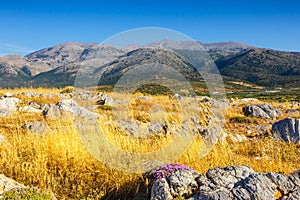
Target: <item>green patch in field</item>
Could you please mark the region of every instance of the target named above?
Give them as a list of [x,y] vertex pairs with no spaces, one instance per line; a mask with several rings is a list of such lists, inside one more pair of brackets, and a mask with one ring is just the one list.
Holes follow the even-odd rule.
[[12,200],[10,199],[19,200],[52,200],[53,198],[50,192],[48,191],[37,189],[19,189],[21,190],[16,190],[9,192],[5,193],[3,197],[4,200]]
[[66,93],[72,93],[74,91],[74,87],[72,86],[66,86],[66,87],[62,89],[60,93],[63,93],[61,94]]
[[158,84],[152,83],[154,84],[147,84],[143,85],[136,90],[135,92],[137,92],[141,93],[145,95],[170,95],[168,96],[174,95],[172,91],[168,88],[164,86]]
[[99,104],[98,109],[105,110],[111,110],[115,107],[112,106],[106,105],[100,105]]
[[229,119],[230,123],[251,123],[258,124],[258,123],[257,119],[253,118],[251,118],[243,116],[235,116],[237,117],[233,117]]

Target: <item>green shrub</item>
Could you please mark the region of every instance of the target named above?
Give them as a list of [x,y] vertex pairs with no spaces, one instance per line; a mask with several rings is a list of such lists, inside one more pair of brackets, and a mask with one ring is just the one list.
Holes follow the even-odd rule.
[[74,91],[74,87],[72,86],[66,86],[65,89],[64,87],[60,93],[72,93]]
[[257,124],[258,122],[256,119],[243,116],[235,116],[237,117],[233,117],[228,120],[232,123],[253,123]]
[[112,110],[113,108],[113,106],[105,105],[100,105],[99,104],[98,109],[105,110]]
[[50,192],[48,191],[37,189],[27,188],[29,189],[24,189],[16,190],[4,193],[3,199],[6,200],[12,200],[10,199],[19,200],[52,200],[53,198]]

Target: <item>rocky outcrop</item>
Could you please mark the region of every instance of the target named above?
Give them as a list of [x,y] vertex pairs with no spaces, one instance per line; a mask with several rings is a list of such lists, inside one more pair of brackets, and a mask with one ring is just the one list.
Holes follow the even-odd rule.
[[243,107],[242,110],[243,112],[246,116],[257,117],[269,119],[276,119],[277,116],[282,116],[282,114],[280,110],[271,106],[270,104],[258,104],[256,105],[252,105]]
[[273,137],[277,140],[283,141],[287,142],[300,143],[300,120],[298,119],[291,118],[287,118],[276,122],[272,125],[272,129]]
[[150,197],[151,200],[168,200],[175,199],[204,200],[224,200],[233,199],[244,200],[248,199],[255,200],[261,200],[284,199],[295,200],[300,198],[300,176],[299,172],[286,175],[271,172],[269,173],[258,173],[249,167],[245,166],[235,166],[219,167],[208,170],[205,174],[200,174],[185,166],[176,164],[171,164],[167,165],[164,165],[146,173],[146,177],[150,179],[149,187],[151,192]]
[[0,100],[0,117],[6,117],[11,116],[17,109],[17,105],[22,101],[17,98],[11,97],[13,98],[8,97],[10,98],[4,98]]

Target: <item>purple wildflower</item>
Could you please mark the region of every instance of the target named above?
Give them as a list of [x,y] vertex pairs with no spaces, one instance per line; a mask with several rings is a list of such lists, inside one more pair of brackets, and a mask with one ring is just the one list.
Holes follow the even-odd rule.
[[161,166],[159,166],[157,167],[152,169],[145,173],[146,178],[148,178],[150,182],[150,186],[154,181],[161,179],[161,178],[165,178],[174,172],[180,170],[192,170],[192,169],[184,165],[180,164],[165,164]]

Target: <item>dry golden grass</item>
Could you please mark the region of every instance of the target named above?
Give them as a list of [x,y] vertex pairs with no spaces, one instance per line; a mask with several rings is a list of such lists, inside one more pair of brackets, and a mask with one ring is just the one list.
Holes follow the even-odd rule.
[[[118,171],[107,167],[94,158],[87,150],[82,143],[72,120],[69,119],[54,121],[44,119],[40,114],[32,114],[20,113],[7,118],[0,118],[0,135],[4,135],[11,146],[5,143],[0,143],[0,172],[27,185],[51,189],[59,199],[116,199],[120,197],[124,199],[130,199],[147,197],[145,182],[141,174],[132,174]],[[227,142],[217,143],[207,156],[199,159],[199,151],[203,143],[201,137],[196,137],[188,150],[174,162],[184,164],[202,173],[213,167],[232,165],[247,165],[260,172],[272,171],[276,172],[287,173],[300,168],[300,163],[299,159],[300,151],[299,145],[274,142],[270,137],[254,138],[242,143],[233,143]],[[161,148],[172,141],[172,136],[142,140],[129,138],[118,130],[103,125],[103,129],[108,140],[122,149],[134,152],[149,152]],[[169,98],[162,96],[152,97],[153,103],[132,100],[132,118],[139,118],[149,111],[154,104],[161,106],[166,113],[166,120],[171,121],[182,121],[175,113],[181,111]],[[229,123],[228,119],[238,116],[242,116],[241,105],[237,105],[227,110],[225,128],[227,133],[235,132],[241,134],[245,133],[247,124],[239,123]],[[24,130],[20,127],[26,122],[38,120],[43,121],[49,125],[52,131],[41,136]],[[44,93],[59,93],[58,89],[46,89],[38,88],[29,90]],[[99,110],[105,117],[104,121],[111,119],[111,110]],[[29,99],[34,101],[42,100],[48,103],[54,103],[59,99]],[[270,124],[271,120],[258,120],[258,124]],[[15,94],[29,89],[8,90]],[[145,124],[151,120],[150,115],[144,119]],[[153,120],[160,119],[159,113]],[[205,112],[198,114],[204,118]],[[274,106],[279,107],[279,104],[274,103]],[[202,119],[204,125],[207,119]],[[20,96],[21,99],[26,100],[24,97]]]

